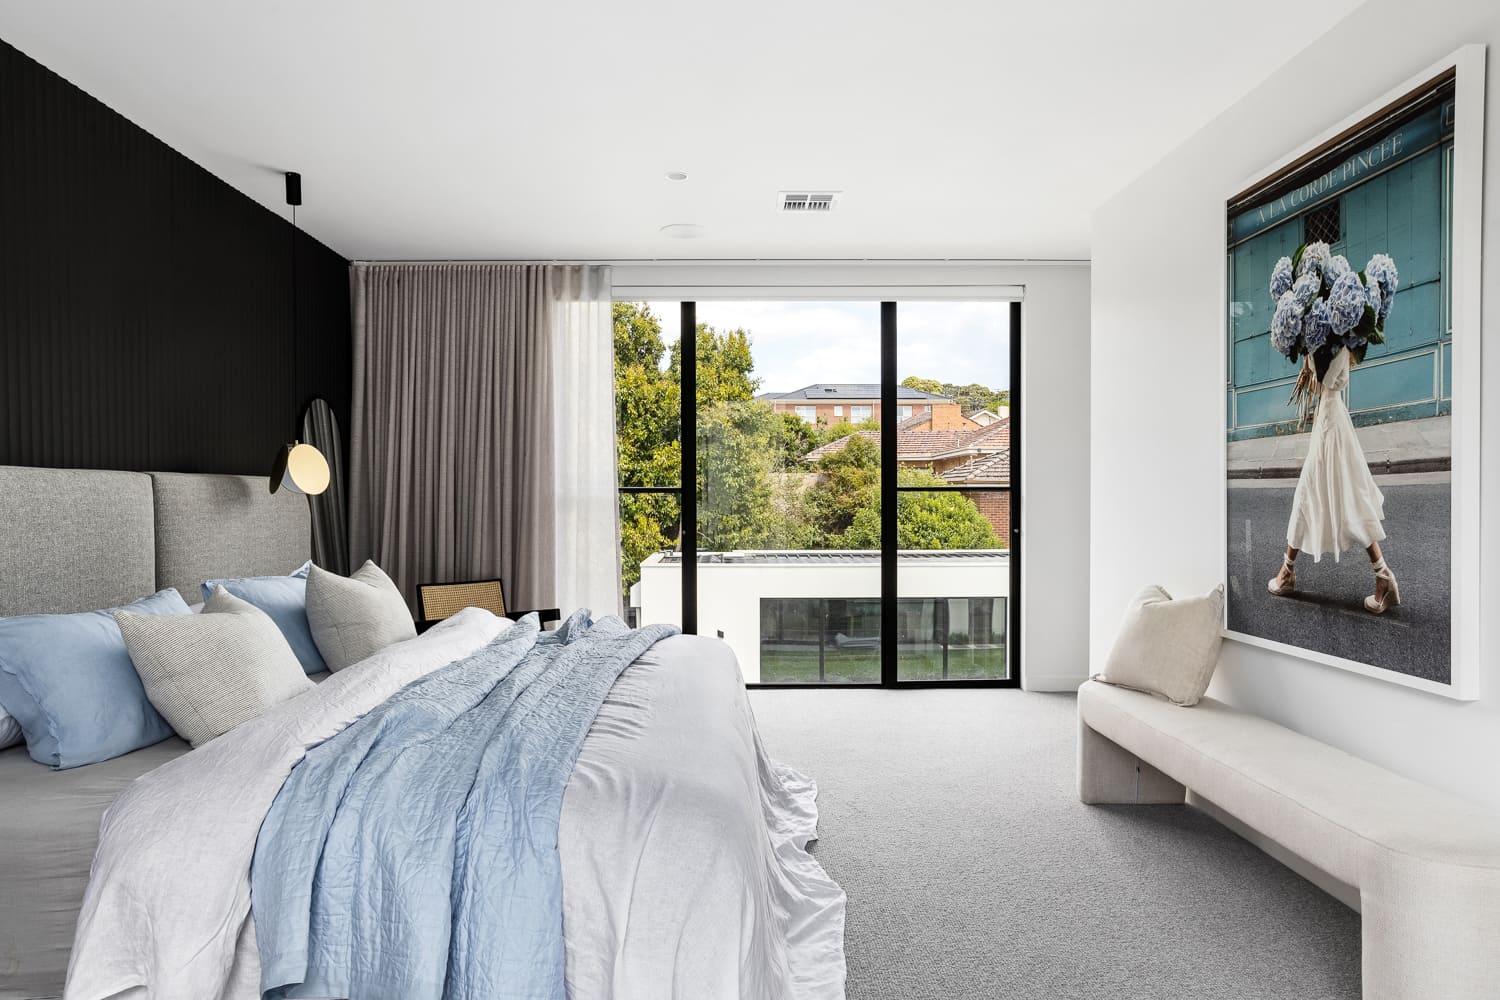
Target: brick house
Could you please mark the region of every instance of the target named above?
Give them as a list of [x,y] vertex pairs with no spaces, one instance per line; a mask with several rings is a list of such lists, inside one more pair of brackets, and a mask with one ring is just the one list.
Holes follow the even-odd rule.
[[[1008,544],[1010,521],[1010,449],[1008,416],[986,426],[972,426],[962,429],[940,429],[931,427],[924,414],[918,412],[897,427],[897,458],[901,467],[925,469],[951,485],[970,487],[992,487],[994,491],[967,493],[966,497],[978,507],[994,528],[998,536]],[[847,435],[810,452],[803,458],[810,466],[826,455],[842,449],[853,435]],[[878,433],[871,431],[855,432],[878,444]]]
[[[879,384],[870,383],[818,383],[788,392],[770,392],[759,395],[756,399],[769,403],[775,412],[794,414],[809,424],[829,426],[843,422],[857,424],[869,421],[880,423],[882,415]],[[925,415],[934,430],[955,430],[978,427],[977,423],[964,416],[959,403],[951,398],[905,387],[897,387],[898,420],[904,421]]]

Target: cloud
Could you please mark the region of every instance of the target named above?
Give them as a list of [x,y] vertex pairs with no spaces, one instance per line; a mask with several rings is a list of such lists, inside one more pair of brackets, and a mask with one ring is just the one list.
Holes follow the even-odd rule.
[[956,384],[978,383],[994,389],[1008,388],[1009,379],[1009,302],[911,302],[898,305],[898,376],[916,375]]
[[[757,374],[765,391],[786,391],[817,382],[879,382],[879,304],[874,302],[706,301],[698,303],[698,320],[720,330],[742,328],[750,332]],[[1008,304],[1003,302],[909,302],[898,306],[898,378],[914,375],[961,384],[976,382],[994,388],[1006,388],[1009,374]],[[653,309],[663,317],[664,336],[670,341],[677,339],[677,303],[652,303]]]

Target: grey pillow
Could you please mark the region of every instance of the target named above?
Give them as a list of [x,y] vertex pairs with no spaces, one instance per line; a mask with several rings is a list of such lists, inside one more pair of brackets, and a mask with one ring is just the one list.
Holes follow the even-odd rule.
[[196,747],[258,716],[271,707],[314,687],[276,623],[263,611],[217,587],[198,615],[148,616],[119,612],[114,616],[149,700],[180,736]]
[[358,662],[395,643],[415,637],[415,625],[406,601],[397,587],[373,562],[368,561],[347,579],[313,565],[310,570],[306,590],[307,616],[314,640],[329,670],[337,671]]
[[1106,660],[1104,672],[1096,676],[1095,680],[1160,695],[1181,706],[1193,706],[1203,697],[1216,666],[1222,640],[1224,589],[1222,584],[1206,596],[1174,599],[1161,586],[1149,586],[1139,593],[1129,606],[1114,644]]

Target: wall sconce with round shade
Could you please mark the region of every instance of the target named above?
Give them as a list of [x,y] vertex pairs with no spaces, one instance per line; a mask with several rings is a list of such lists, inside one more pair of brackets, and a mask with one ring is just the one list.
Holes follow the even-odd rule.
[[330,482],[329,465],[321,452],[311,444],[293,442],[286,445],[280,450],[274,463],[270,481],[270,492],[274,494],[280,487],[299,494],[314,495],[322,494],[328,487]]
[[[314,446],[294,440],[278,450],[269,479],[269,490],[273,494],[283,487],[298,494],[315,495],[321,494],[328,488],[330,480],[329,465],[322,453]],[[300,352],[300,343],[297,302],[296,229],[296,207],[302,203],[300,173],[286,172],[285,177],[286,202],[291,208],[292,240],[291,251],[291,276],[293,343],[293,394],[297,393],[300,383],[297,369]]]

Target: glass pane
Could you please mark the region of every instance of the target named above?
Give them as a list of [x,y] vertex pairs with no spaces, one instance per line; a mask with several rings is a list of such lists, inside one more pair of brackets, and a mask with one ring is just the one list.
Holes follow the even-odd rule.
[[1007,603],[1010,582],[1008,546],[1009,492],[902,491],[898,500],[898,530],[903,541],[898,556],[898,680],[1002,679],[1009,676],[1006,659]]
[[674,303],[615,302],[613,306],[619,484],[623,486],[678,486],[680,477],[680,363],[679,350],[680,304]]
[[[897,500],[898,596],[897,676],[902,682],[1008,678],[1007,649],[1011,472],[1009,434],[1010,305],[1004,302],[932,302],[899,305],[897,358],[900,404],[911,409],[897,428],[898,482],[902,489]],[[964,487],[963,491],[922,487]]]
[[697,367],[698,473],[698,630],[724,639],[734,648],[747,682],[829,684],[879,681],[879,476],[879,307],[877,303],[759,302],[698,302]]
[[673,493],[620,493],[620,511],[623,602],[626,623],[634,627],[647,624],[681,624],[680,499]]
[[[680,478],[680,359],[678,352],[680,313],[679,303],[614,302],[613,307],[619,486],[678,487]],[[621,493],[620,498],[621,555],[623,599],[628,624],[680,623],[680,567],[676,555],[680,538],[680,499],[674,493]]]
[[759,657],[760,682],[767,683],[878,683],[881,678],[879,643],[880,603],[878,599],[853,600],[820,598],[761,598]]
[[1009,676],[1006,661],[1006,597],[983,597],[979,598],[902,598],[899,602],[898,679],[904,681],[1003,679]]

